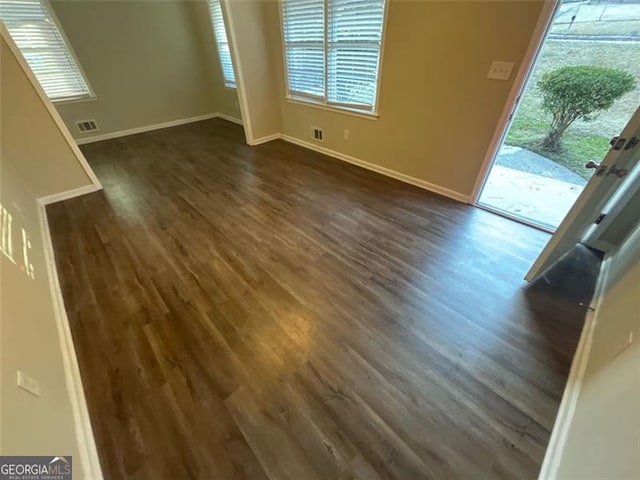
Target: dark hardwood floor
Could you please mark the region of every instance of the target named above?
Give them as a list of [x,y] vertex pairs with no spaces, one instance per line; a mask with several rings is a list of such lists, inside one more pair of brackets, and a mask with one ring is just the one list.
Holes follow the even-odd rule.
[[549,235],[502,218],[278,140],[255,148],[246,146],[241,128],[222,120],[212,120],[88,145],[81,147],[106,189],[47,207],[59,273],[105,479],[120,479],[534,479],[539,471],[599,266],[599,257],[586,249],[576,249],[556,273],[526,288],[522,278]]

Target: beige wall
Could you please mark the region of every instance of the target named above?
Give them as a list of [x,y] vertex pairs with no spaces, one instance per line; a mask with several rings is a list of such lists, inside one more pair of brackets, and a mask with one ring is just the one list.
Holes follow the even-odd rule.
[[[633,235],[613,254],[604,294],[598,313],[586,370],[556,478],[560,480],[569,479],[592,480],[606,479],[633,480],[640,478],[640,224]],[[633,332],[633,343],[623,350],[629,336],[629,332]]]
[[[12,233],[15,263],[0,253],[0,349],[1,401],[0,414],[2,422],[0,451],[2,455],[73,455],[76,465],[77,478],[82,478],[70,401],[66,386],[65,375],[51,297],[35,195],[12,166],[18,159],[3,155],[1,160],[0,201],[12,217]],[[42,393],[40,399],[16,387],[16,370],[21,370],[39,381]],[[33,265],[35,279],[30,278],[22,269],[22,228],[27,232],[31,245],[29,252],[29,263]]]
[[[225,89],[205,1],[166,0],[162,1],[89,1],[53,0],[52,5],[62,27],[68,38],[89,81],[97,96],[96,100],[55,105],[75,138],[119,131],[208,114],[220,111],[232,116],[238,116],[238,109],[235,104],[235,90]],[[95,119],[101,128],[99,132],[82,134],[76,130],[75,121]]]
[[282,88],[282,56],[277,52],[280,39],[278,21],[278,7],[277,2],[254,0],[230,1],[226,0],[223,4],[229,28],[228,31],[240,89],[244,90],[240,95],[244,97],[243,114],[244,125],[247,133],[247,140],[251,143],[265,137],[282,132],[281,104]]
[[[2,79],[0,93],[0,203],[12,218],[10,230],[5,222],[2,228],[12,241],[13,248],[0,254],[0,417],[3,423],[0,432],[0,452],[4,455],[74,455],[74,480],[83,478],[75,435],[74,422],[50,288],[51,283],[45,261],[43,240],[36,201],[38,197],[89,184],[88,177],[45,105],[6,43],[3,30],[0,45]],[[17,370],[22,370],[39,382],[41,390],[40,399],[16,387]],[[23,252],[23,229],[28,237],[27,261]],[[28,275],[31,266],[34,275]]]
[[[283,134],[313,143],[309,131],[312,125],[325,130],[325,140],[320,146],[408,175],[467,196],[471,193],[515,76],[509,81],[488,80],[486,75],[492,60],[513,60],[518,68],[526,51],[543,5],[542,1],[420,1],[390,0],[381,79],[378,120],[372,120],[318,109],[285,101],[280,26],[276,2],[266,2],[266,32],[263,37],[268,44],[279,90]],[[242,31],[244,35],[259,35],[259,25],[247,25]],[[250,84],[262,82],[262,76],[245,75]],[[344,129],[350,130],[350,140],[343,140]]]
[[1,103],[0,107],[2,118],[2,157],[13,159],[15,171],[23,178],[37,198],[90,185],[91,181],[83,169],[79,167],[75,154],[37,92],[3,38],[0,48]]
[[200,45],[202,58],[207,59],[204,63],[208,80],[208,84],[213,98],[214,110],[219,113],[226,115],[241,121],[241,113],[236,89],[226,87],[224,81],[209,15],[207,0],[189,1],[188,9],[192,24]]

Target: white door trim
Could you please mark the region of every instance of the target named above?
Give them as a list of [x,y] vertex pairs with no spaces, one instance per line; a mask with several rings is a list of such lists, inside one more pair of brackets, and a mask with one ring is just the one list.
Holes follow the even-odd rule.
[[226,25],[227,38],[236,80],[236,91],[239,103],[244,128],[245,138],[248,145],[255,145],[255,138],[252,126],[250,104],[247,97],[245,82],[245,73],[239,60],[238,35],[236,31],[236,24],[233,12],[233,8],[229,8],[229,4],[232,0],[220,0],[222,14]]
[[562,0],[545,0],[526,52],[518,71],[490,144],[485,156],[470,197],[470,203],[475,205],[477,203],[496,156],[518,107],[520,98],[526,87],[528,80],[537,60],[541,48],[545,40],[555,14]]

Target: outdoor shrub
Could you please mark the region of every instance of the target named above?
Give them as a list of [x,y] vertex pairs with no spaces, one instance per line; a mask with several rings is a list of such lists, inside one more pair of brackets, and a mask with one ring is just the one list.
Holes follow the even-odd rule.
[[543,96],[542,107],[552,115],[551,128],[541,145],[551,150],[559,150],[561,136],[572,123],[579,119],[586,121],[593,119],[598,113],[611,107],[615,100],[635,88],[636,81],[631,74],[623,70],[613,68],[593,66],[565,66],[544,74],[538,84]]

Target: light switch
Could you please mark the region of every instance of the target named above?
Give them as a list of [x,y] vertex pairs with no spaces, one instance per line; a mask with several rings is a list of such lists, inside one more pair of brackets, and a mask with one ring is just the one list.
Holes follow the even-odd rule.
[[489,71],[487,75],[487,78],[499,80],[508,80],[510,77],[514,66],[514,62],[498,61],[492,61]]
[[19,369],[17,372],[17,386],[37,397],[41,396],[40,386],[38,382],[33,378],[21,371]]

